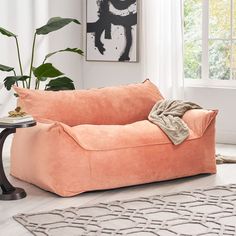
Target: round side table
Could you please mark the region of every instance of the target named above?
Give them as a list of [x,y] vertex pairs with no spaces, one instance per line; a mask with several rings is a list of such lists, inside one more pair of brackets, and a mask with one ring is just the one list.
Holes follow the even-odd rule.
[[0,134],[0,186],[2,190],[2,194],[0,194],[0,200],[17,200],[26,197],[26,193],[24,189],[15,187],[11,185],[6,176],[4,171],[3,162],[2,151],[3,153],[3,146],[6,139],[9,134],[15,133],[17,128],[25,128],[32,127],[36,125],[36,121],[31,121],[27,122],[21,122],[12,124],[0,123],[0,129],[4,129]]

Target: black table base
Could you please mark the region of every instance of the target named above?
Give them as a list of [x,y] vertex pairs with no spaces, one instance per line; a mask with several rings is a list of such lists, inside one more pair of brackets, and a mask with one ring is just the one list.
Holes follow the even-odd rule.
[[26,193],[23,189],[12,186],[8,180],[5,174],[3,166],[3,156],[2,158],[3,146],[5,141],[8,135],[9,135],[16,132],[16,128],[5,128],[0,134],[0,186],[2,190],[2,192],[0,195],[0,200],[17,200],[26,197]]
[[9,135],[16,132],[16,128],[24,128],[31,127],[36,125],[36,121],[28,121],[30,122],[25,122],[13,124],[6,124],[0,123],[0,128],[1,128],[5,129],[0,133],[0,186],[2,190],[2,193],[0,193],[0,200],[16,200],[21,199],[26,197],[26,193],[23,189],[12,186],[10,182],[8,180],[5,174],[3,164],[3,155],[2,157],[3,150],[3,146],[5,141],[8,136]]
[[0,195],[0,200],[18,200],[26,197],[27,195],[24,189],[20,188],[15,188],[14,186],[14,190],[10,191],[4,192],[1,194]]
[[2,155],[3,151],[3,146],[6,139],[10,134],[15,133],[17,128],[25,128],[32,127],[36,125],[36,121],[32,120],[33,121],[14,123],[16,124],[8,124],[0,123],[0,128],[1,128],[5,129],[0,133],[0,186],[2,190],[2,193],[0,193],[0,200],[16,200],[24,198],[27,196],[25,191],[23,190],[25,189],[15,187],[11,185],[11,184],[8,180],[5,174],[3,164],[3,159]]

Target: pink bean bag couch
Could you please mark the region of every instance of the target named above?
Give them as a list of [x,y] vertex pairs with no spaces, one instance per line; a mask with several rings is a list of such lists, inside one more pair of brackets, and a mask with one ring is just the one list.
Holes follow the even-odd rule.
[[206,173],[216,173],[215,154],[215,119],[217,112],[210,110],[191,110],[185,113],[183,119],[190,129],[190,135],[187,140],[177,146],[173,145],[159,127],[147,120],[148,115],[155,103],[163,98],[156,86],[148,80],[142,83],[124,86],[97,89],[53,92],[29,90],[15,87],[15,89],[19,96],[19,103],[28,113],[33,115],[38,122],[36,127],[24,129],[18,129],[14,137],[11,150],[11,174],[15,177],[44,189],[65,197],[73,196],[88,191],[115,188],[166,180]]

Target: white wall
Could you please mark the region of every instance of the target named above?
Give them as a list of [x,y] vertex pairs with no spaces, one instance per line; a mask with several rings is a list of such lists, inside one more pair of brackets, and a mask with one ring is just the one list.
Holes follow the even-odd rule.
[[236,97],[236,93],[235,89],[211,88],[185,88],[185,99],[193,101],[199,103],[203,107],[211,109],[218,109],[219,111],[217,118],[216,134],[217,142],[222,143],[227,143],[236,144],[236,112],[235,107]]
[[[67,48],[68,47],[74,48],[78,47],[83,49],[83,18],[82,15],[83,15],[82,2],[86,2],[83,0],[48,0],[49,17],[53,17],[58,16],[78,19],[82,24],[79,25],[72,23],[59,31],[51,33],[49,36],[49,51],[53,51]],[[58,69],[62,71],[65,75],[74,80],[76,87],[83,88],[82,69],[82,64],[83,58],[77,54],[69,53],[62,53],[54,56],[50,60]]]
[[[123,62],[92,62],[84,60],[83,63],[83,81],[84,88],[89,88],[110,86],[117,85],[140,82],[145,79],[143,65],[144,67],[144,54],[143,56],[144,49],[143,36],[142,31],[143,23],[142,18],[140,13],[139,22],[139,52],[138,50],[139,58],[139,62],[135,63]],[[86,41],[86,1],[82,1],[83,13],[83,25],[84,39],[83,43],[85,49]],[[141,8],[141,3],[139,7]]]

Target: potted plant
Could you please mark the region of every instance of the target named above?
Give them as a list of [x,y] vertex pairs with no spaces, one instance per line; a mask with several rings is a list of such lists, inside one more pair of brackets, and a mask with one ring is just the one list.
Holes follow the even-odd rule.
[[29,74],[24,74],[23,72],[21,58],[20,49],[18,41],[17,35],[1,27],[0,28],[0,33],[7,37],[14,38],[15,40],[19,65],[19,74],[13,67],[0,64],[0,70],[6,72],[12,73],[12,75],[8,76],[4,79],[4,85],[7,90],[10,90],[13,85],[19,86],[30,89],[30,88],[39,89],[41,82],[46,82],[45,90],[59,91],[57,90],[74,90],[75,88],[72,80],[64,75],[61,71],[56,68],[51,63],[47,62],[50,57],[58,53],[65,52],[70,52],[75,53],[82,56],[84,51],[78,48],[68,48],[49,53],[45,57],[41,65],[34,67],[35,43],[38,35],[46,35],[52,32],[60,29],[71,23],[80,24],[80,22],[76,19],[70,18],[52,17],[47,23],[47,24],[39,28],[35,31],[33,40],[32,49],[31,61],[29,70]]

